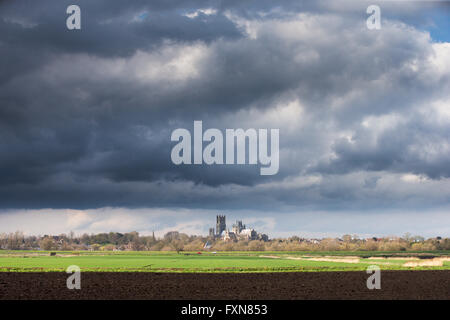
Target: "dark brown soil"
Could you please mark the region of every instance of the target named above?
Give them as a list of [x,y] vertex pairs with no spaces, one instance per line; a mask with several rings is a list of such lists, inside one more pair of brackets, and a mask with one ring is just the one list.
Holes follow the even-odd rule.
[[67,273],[0,273],[0,299],[143,299],[228,299],[233,300],[240,299],[251,300],[256,299],[267,300],[290,299],[441,299],[450,300],[450,271],[382,271],[381,276],[381,290],[369,290],[366,286],[366,281],[369,275],[364,272],[319,272],[273,273],[224,274],[123,273],[81,273],[81,290],[70,290],[66,288]]

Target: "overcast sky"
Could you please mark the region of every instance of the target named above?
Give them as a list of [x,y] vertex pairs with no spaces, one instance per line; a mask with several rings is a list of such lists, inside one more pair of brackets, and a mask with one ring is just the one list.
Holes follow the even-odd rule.
[[[31,1],[19,0],[0,2],[0,232],[23,231],[29,234],[128,231],[159,234],[176,229],[187,233],[206,234],[218,213],[227,215],[229,225],[237,218],[271,236],[336,236],[348,233],[363,235],[401,235],[408,232],[425,236],[450,236],[450,2],[381,1],[381,30],[369,30],[366,25],[368,2],[352,0],[316,1],[233,1],[180,0],[124,1]],[[203,120],[203,128],[280,128],[280,167],[277,176],[260,176],[259,166],[241,165],[174,165],[171,161],[171,132],[177,128],[193,129],[193,120]],[[81,30],[68,31],[66,9],[72,3],[81,7]]]

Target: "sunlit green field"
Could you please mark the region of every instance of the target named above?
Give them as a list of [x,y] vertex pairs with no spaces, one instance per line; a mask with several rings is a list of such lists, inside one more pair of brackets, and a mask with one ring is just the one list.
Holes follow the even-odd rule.
[[[450,270],[450,252],[441,252],[426,256],[421,259],[413,257],[418,255],[414,253],[352,252],[220,252],[216,253],[204,252],[200,254],[193,252],[188,253],[162,252],[56,252],[56,256],[51,256],[49,252],[37,251],[0,251],[0,271],[7,272],[65,271],[69,266],[74,265],[80,267],[82,271],[103,271],[118,272],[122,271],[135,272],[276,272],[299,271],[349,271],[364,270],[371,265],[377,265],[383,270],[404,270],[415,269],[426,270]],[[422,266],[420,263],[433,260],[436,265]],[[407,261],[420,264],[413,267],[404,266]],[[427,255],[426,252],[419,255]]]

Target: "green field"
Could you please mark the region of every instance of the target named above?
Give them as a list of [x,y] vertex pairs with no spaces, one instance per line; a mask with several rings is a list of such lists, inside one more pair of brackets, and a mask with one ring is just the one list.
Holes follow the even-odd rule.
[[[383,270],[408,270],[412,269],[429,270],[450,270],[450,252],[432,252],[427,253],[401,252],[220,252],[216,253],[206,252],[199,254],[192,252],[177,253],[173,252],[56,252],[56,256],[51,256],[49,252],[37,251],[0,251],[0,271],[9,272],[65,271],[69,265],[79,266],[82,271],[139,272],[276,272],[299,271],[351,271],[364,270],[371,265],[377,265]],[[441,265],[426,266],[418,265],[411,267],[404,266],[406,262],[421,263],[432,260]],[[418,259],[421,255],[423,259]],[[327,261],[317,261],[322,259]]]

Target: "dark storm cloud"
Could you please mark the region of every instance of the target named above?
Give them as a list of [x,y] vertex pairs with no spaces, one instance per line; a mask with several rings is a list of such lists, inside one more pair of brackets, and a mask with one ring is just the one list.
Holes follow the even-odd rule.
[[[332,2],[264,1],[200,1],[76,1],[82,9],[82,31],[68,31],[65,27],[67,1],[13,1],[0,4],[0,169],[0,202],[2,207],[27,207],[84,208],[108,206],[162,206],[250,208],[254,207],[279,208],[285,206],[324,207],[402,203],[412,194],[416,195],[415,205],[422,203],[445,203],[445,194],[438,194],[426,200],[415,185],[405,194],[396,189],[405,187],[404,182],[393,183],[405,174],[424,175],[432,179],[448,178],[448,122],[422,117],[427,104],[448,103],[449,71],[432,63],[443,64],[446,47],[435,48],[426,34],[396,21],[386,21],[381,32],[370,32],[365,27],[365,4],[351,4],[347,1]],[[258,167],[176,166],[170,162],[170,131],[180,127],[192,129],[193,120],[203,120],[205,128],[281,128],[280,174],[261,178]],[[395,113],[400,119],[387,129],[361,125],[369,117],[381,117]],[[408,4],[405,15],[417,11],[416,4]],[[392,189],[383,189],[385,181],[391,181]],[[442,107],[433,111],[438,118],[443,111]],[[399,16],[399,9],[385,15]]]
[[[240,32],[236,29],[235,25],[222,15],[201,15],[195,19],[190,19],[176,11],[168,11],[167,8],[149,5],[154,2],[137,2],[126,6],[124,2],[114,1],[81,1],[77,2],[83,9],[83,32],[70,33],[65,27],[65,21],[67,17],[64,10],[73,2],[67,1],[41,1],[36,11],[29,9],[36,6],[35,2],[23,1],[3,3],[0,15],[0,25],[2,29],[2,44],[9,46],[20,46],[22,49],[40,53],[88,53],[92,55],[111,56],[128,56],[138,50],[147,50],[159,45],[164,39],[171,39],[177,41],[191,41],[196,40],[211,41],[217,38],[234,38],[240,36]],[[28,3],[29,7],[23,7],[24,2]],[[146,16],[140,17],[144,12]]]

